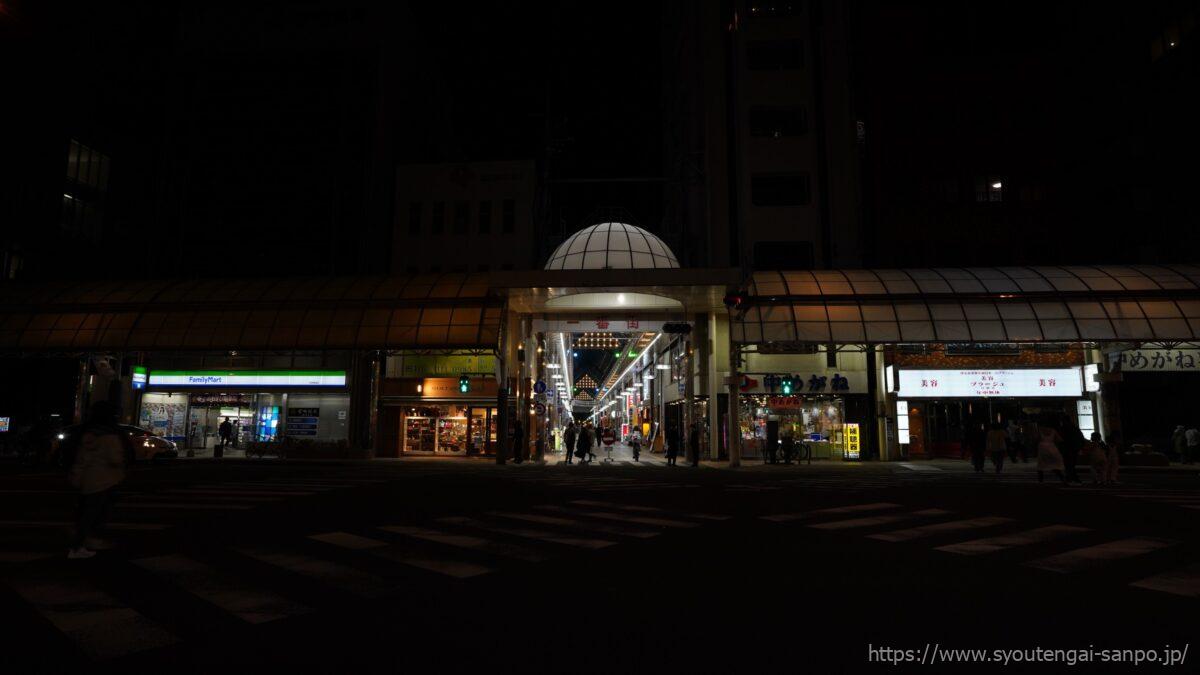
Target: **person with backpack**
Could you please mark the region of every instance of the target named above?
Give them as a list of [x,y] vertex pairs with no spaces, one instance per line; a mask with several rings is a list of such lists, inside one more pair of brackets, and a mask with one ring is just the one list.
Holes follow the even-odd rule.
[[119,410],[114,403],[101,401],[92,406],[88,421],[78,431],[78,445],[75,450],[69,477],[71,484],[80,490],[76,527],[68,552],[68,559],[86,559],[94,556],[96,550],[110,547],[109,543],[98,536],[103,526],[116,495],[116,488],[125,479],[125,465],[128,452],[128,437],[117,428]]

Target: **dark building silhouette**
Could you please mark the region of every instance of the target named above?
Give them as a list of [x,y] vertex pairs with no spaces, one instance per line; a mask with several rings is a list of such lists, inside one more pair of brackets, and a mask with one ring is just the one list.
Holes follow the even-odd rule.
[[[8,106],[6,132],[16,142],[5,160],[1,203],[8,221],[21,224],[4,241],[8,276],[234,276],[378,273],[388,268],[393,200],[393,171],[398,157],[422,155],[434,76],[431,64],[419,63],[419,37],[405,3],[206,3],[152,2],[105,6],[17,1],[1,16],[6,62],[37,65],[15,70],[10,90],[23,105]],[[112,264],[88,265],[99,250],[109,255]]]

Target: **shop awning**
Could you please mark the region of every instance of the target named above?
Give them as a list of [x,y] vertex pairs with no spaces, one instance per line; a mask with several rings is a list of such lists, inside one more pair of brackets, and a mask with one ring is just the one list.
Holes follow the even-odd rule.
[[1108,341],[1182,341],[1200,338],[1200,267],[1188,265],[1163,266],[1037,267],[758,272],[751,279],[745,313],[732,327],[732,340],[750,344],[777,342],[846,343]]
[[30,284],[0,283],[0,351],[70,350],[182,350],[236,349],[247,350],[461,348],[495,349],[498,342],[503,300],[490,292],[485,277],[459,274],[396,277],[67,283]]

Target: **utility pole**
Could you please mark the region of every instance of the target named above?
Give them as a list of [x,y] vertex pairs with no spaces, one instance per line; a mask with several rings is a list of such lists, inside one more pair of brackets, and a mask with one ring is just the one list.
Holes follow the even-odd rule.
[[740,381],[739,370],[740,348],[733,339],[733,328],[735,320],[735,310],[730,309],[730,362],[729,385],[728,424],[729,468],[741,467],[741,444],[739,414],[740,403],[739,398]]

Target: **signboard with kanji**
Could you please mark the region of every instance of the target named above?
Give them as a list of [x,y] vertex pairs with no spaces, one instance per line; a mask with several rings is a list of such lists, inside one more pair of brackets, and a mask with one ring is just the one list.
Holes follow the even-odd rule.
[[850,460],[856,460],[860,458],[860,425],[857,423],[847,423],[844,425],[845,441],[845,451],[844,458]]
[[1083,393],[1081,372],[1079,367],[1053,369],[1022,369],[1000,370],[963,369],[927,370],[899,370],[899,396],[906,398],[1001,397],[1081,397]]

